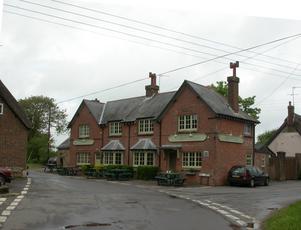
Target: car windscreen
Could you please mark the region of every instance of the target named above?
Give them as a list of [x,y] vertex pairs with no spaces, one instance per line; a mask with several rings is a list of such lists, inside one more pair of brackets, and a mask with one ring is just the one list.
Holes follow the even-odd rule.
[[245,169],[242,167],[238,167],[240,168],[237,168],[232,171],[232,175],[243,175],[245,173]]

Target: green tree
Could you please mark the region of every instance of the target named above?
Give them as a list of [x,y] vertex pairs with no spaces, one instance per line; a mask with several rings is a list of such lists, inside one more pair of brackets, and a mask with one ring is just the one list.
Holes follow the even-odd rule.
[[[67,123],[66,117],[67,117],[66,111],[59,108],[55,102],[53,98],[46,97],[42,96],[32,96],[27,98],[19,100],[19,103],[23,108],[27,116],[32,123],[32,128],[30,132],[28,144],[28,157],[36,162],[44,163],[51,154],[48,151],[48,128],[54,128],[57,133],[63,133],[66,131]],[[50,135],[49,143],[51,148],[52,139]]]
[[50,127],[54,127],[57,133],[64,133],[66,130],[67,123],[66,119],[67,115],[65,110],[61,110],[55,102],[53,98],[46,97],[42,96],[32,96],[27,98],[19,100],[19,104],[23,107],[27,116],[30,120],[32,124],[31,136],[39,135],[40,134],[44,134],[48,132],[49,121],[50,119]]
[[[255,96],[245,98],[241,98],[239,95],[239,106],[241,110],[245,112],[252,117],[256,119],[259,119],[259,115],[261,111],[261,109],[257,107],[253,107],[255,103]],[[220,81],[216,82],[216,85],[212,84],[211,87],[217,92],[226,97],[228,96],[228,86],[226,81]]]
[[265,131],[265,132],[259,135],[258,135],[257,139],[257,143],[264,144],[266,144],[277,130],[278,129],[274,129],[274,130]]

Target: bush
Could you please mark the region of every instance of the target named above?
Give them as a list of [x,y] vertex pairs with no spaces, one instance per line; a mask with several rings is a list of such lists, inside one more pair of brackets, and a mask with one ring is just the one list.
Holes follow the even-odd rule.
[[154,179],[154,178],[157,174],[159,170],[159,168],[154,166],[138,166],[137,169],[137,179],[147,180],[151,180]]
[[105,165],[107,166],[103,166],[104,171],[105,170],[120,169],[126,169],[130,171],[132,174],[134,170],[132,166],[124,165]]
[[81,165],[81,170],[84,174],[88,173],[86,172],[92,168],[92,166],[90,165]]

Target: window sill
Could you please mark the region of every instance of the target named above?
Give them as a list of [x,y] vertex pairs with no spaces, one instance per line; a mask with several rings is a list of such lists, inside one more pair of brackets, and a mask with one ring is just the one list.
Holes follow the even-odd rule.
[[153,132],[149,133],[138,133],[138,135],[143,136],[144,135],[145,136],[149,136],[153,135]]
[[122,134],[109,134],[109,137],[122,137]]
[[193,129],[189,130],[188,129],[186,130],[178,130],[178,133],[196,133],[197,131],[197,129]]

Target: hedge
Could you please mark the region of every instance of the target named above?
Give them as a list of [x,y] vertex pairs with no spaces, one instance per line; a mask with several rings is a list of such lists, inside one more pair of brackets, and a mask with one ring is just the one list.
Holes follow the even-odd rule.
[[137,169],[137,179],[147,180],[151,180],[154,179],[154,178],[157,174],[159,170],[159,168],[154,166],[138,166]]

